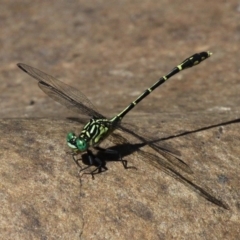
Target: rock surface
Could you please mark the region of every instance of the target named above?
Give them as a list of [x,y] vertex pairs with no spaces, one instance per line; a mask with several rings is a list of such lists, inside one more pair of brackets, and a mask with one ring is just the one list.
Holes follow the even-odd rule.
[[[0,61],[0,159],[1,163],[0,174],[1,181],[0,196],[0,239],[7,239],[235,239],[239,239],[240,183],[240,120],[239,39],[240,5],[234,1],[221,1],[217,3],[208,1],[190,2],[183,5],[180,1],[81,1],[34,2],[27,0],[19,2],[2,0],[0,11],[0,44],[1,48]],[[107,171],[95,176],[94,181],[88,174],[79,179],[77,167],[68,154],[65,139],[66,133],[72,130],[80,132],[82,125],[66,118],[78,116],[55,103],[38,89],[37,82],[17,68],[16,63],[22,62],[40,69],[77,88],[85,94],[103,114],[110,117],[122,110],[144,90],[194,52],[212,50],[213,56],[198,66],[180,73],[149,96],[127,115],[125,121],[138,126],[136,130],[144,136],[149,135],[159,140],[159,144],[168,144],[181,151],[181,157],[194,173],[183,175],[222,202],[226,209],[208,201],[199,194],[173,177],[148,163],[152,152],[148,145],[140,150],[150,155],[142,155],[135,151],[124,157],[130,165],[138,168],[125,170],[119,161],[106,161]],[[115,146],[109,139],[102,144],[106,147]],[[134,143],[134,139],[124,135],[129,140]]]

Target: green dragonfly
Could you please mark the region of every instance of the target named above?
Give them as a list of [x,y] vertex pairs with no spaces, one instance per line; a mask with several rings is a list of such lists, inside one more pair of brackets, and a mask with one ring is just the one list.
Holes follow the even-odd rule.
[[[41,71],[37,69],[22,63],[17,64],[19,68],[34,78],[38,80],[39,87],[49,96],[56,101],[62,104],[68,108],[82,114],[89,116],[90,120],[85,125],[79,135],[72,132],[67,134],[67,143],[71,150],[73,158],[77,165],[80,166],[75,156],[84,152],[86,152],[89,160],[89,166],[79,169],[82,171],[93,165],[97,166],[94,170],[86,174],[93,175],[102,171],[103,164],[102,160],[92,153],[91,148],[98,150],[116,154],[117,152],[113,150],[100,148],[99,144],[108,137],[111,137],[116,144],[129,143],[124,137],[114,132],[115,129],[118,129],[133,136],[148,146],[168,160],[163,162],[161,158],[153,154],[149,154],[139,149],[140,154],[150,160],[148,161],[160,169],[164,168],[166,172],[188,186],[194,189],[201,195],[210,201],[222,207],[226,208],[224,203],[212,196],[202,189],[171,168],[172,165],[176,166],[186,173],[191,174],[192,172],[189,166],[176,156],[181,154],[172,148],[159,145],[158,142],[148,137],[142,136],[137,133],[127,125],[121,123],[122,120],[127,113],[131,111],[134,107],[154,90],[173,76],[183,70],[197,65],[212,55],[210,52],[201,52],[191,56],[175,67],[166,75],[162,77],[155,83],[147,89],[136,99],[128,105],[125,109],[115,116],[109,119],[105,117],[96,110],[94,106],[86,96],[74,88]],[[127,162],[120,157],[124,167],[127,168]]]

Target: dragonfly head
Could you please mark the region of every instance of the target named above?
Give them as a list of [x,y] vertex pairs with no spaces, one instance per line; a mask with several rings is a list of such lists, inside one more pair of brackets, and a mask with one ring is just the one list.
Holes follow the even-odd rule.
[[79,151],[83,152],[87,150],[88,149],[88,145],[85,139],[80,138],[75,135],[75,134],[71,132],[67,134],[67,143],[69,147],[75,151]]

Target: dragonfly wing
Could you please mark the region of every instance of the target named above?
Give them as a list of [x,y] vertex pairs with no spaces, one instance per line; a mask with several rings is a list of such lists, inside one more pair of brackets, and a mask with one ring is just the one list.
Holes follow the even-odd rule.
[[139,149],[138,154],[139,154],[145,159],[147,158],[152,160],[148,162],[150,163],[150,164],[161,170],[186,186],[190,189],[197,193],[204,198],[209,201],[225,209],[229,209],[229,206],[223,201],[215,197],[212,192],[208,187],[207,190],[206,190],[201,187],[192,181],[175,170],[162,159],[150,153],[145,152]]
[[[187,177],[183,175],[179,172],[175,170],[172,166],[171,162],[169,162],[164,158],[162,158],[154,154],[147,152],[144,151],[138,148],[134,150],[129,152],[129,154],[131,154],[136,151],[136,153],[140,155],[142,160],[146,161],[153,166],[167,174],[186,186],[193,191],[197,193],[204,198],[209,201],[223,208],[228,209],[229,209],[229,207],[226,203],[221,200],[217,199],[209,188],[205,187],[206,188],[208,188],[206,190],[201,187],[195,183]],[[112,133],[111,136],[113,141],[118,144],[123,144],[127,145],[124,148],[126,149],[129,144],[129,141],[124,137],[116,133]]]
[[96,111],[94,106],[86,96],[82,93],[76,89],[43,72],[37,69],[27,65],[26,64],[18,63],[18,67],[34,78],[39,81],[38,85],[46,94],[56,101],[70,109],[82,114],[87,115],[91,117],[101,117],[101,114],[100,114]]
[[165,142],[161,141],[161,139],[156,139],[151,137],[147,135],[146,131],[144,131],[144,137],[142,136],[138,133],[136,133],[135,126],[131,124],[125,123],[121,123],[121,124],[118,128],[125,132],[127,132],[143,142],[145,142],[147,143],[155,146],[161,150],[168,152],[177,156],[181,156],[181,152],[178,150],[174,148],[169,144]]
[[[130,134],[141,141],[143,143],[143,147],[145,145],[147,145],[157,152],[169,161],[172,165],[176,166],[187,173],[192,174],[193,172],[189,166],[181,159],[178,157],[176,157],[181,155],[181,153],[179,151],[169,146],[169,144],[165,145],[165,143],[159,142],[159,140],[148,138],[150,137],[145,137],[146,133],[145,133],[144,137],[140,135],[133,130],[133,126],[128,125],[124,124],[120,124],[122,125],[118,126],[119,129]],[[129,126],[127,127],[124,126]]]
[[63,94],[58,91],[58,89],[52,87],[43,82],[39,82],[38,85],[41,90],[54,100],[59,103],[65,106],[69,109],[79,113],[81,114],[85,114],[91,117],[98,117],[98,113],[94,110],[83,104],[85,103],[81,102],[77,102],[67,94]]

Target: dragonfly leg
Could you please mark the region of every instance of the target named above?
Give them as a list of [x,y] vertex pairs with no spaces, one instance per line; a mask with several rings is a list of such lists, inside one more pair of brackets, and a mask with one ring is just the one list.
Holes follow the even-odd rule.
[[83,168],[82,167],[79,163],[79,160],[83,160],[81,159],[77,159],[75,158],[76,154],[72,154],[73,161],[76,163],[79,168]]
[[[80,169],[79,171],[79,175],[82,171],[83,173],[84,174],[88,174],[92,175],[92,179],[94,179],[94,175],[103,172],[103,168],[105,172],[107,169],[107,167],[105,167],[102,161],[98,158],[89,150],[87,150],[88,159],[89,161],[89,165],[85,167]],[[83,172],[84,171],[89,168],[95,165],[96,167],[93,171],[89,172]]]
[[72,158],[73,160],[79,168],[82,168],[80,164],[79,163],[80,160],[83,160],[81,158],[77,159],[76,157],[78,154],[74,152],[67,152],[68,154],[72,155]]

